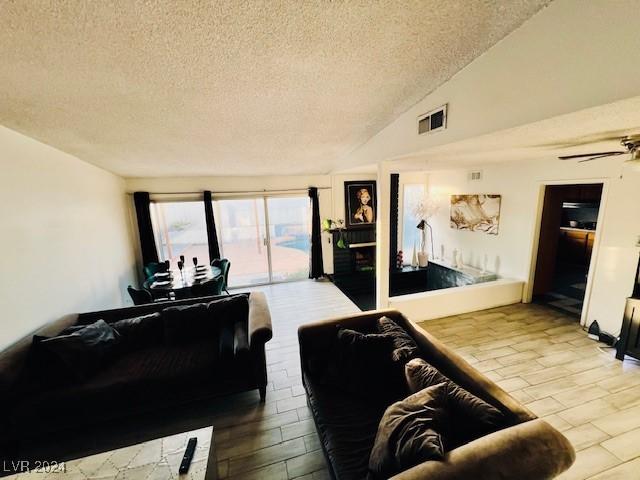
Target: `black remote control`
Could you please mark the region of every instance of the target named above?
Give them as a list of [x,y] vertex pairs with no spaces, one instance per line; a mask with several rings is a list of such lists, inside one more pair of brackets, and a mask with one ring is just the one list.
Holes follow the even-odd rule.
[[182,461],[179,468],[179,474],[186,474],[188,471],[192,460],[194,455],[197,442],[197,437],[193,437],[188,440],[187,447],[184,454]]

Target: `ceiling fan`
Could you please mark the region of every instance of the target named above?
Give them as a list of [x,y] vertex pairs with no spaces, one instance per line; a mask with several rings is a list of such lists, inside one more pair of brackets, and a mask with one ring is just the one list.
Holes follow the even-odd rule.
[[626,150],[599,152],[561,156],[557,157],[561,160],[568,160],[581,159],[577,162],[586,162],[602,158],[621,155],[630,154],[630,158],[624,163],[640,164],[640,136],[625,136],[620,139],[620,143]]

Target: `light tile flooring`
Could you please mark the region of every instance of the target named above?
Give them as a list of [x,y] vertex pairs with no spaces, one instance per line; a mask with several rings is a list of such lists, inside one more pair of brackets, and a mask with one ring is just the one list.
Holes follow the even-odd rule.
[[640,478],[640,363],[630,358],[622,362],[614,359],[614,350],[589,339],[573,316],[568,316],[544,306],[519,304],[501,308],[419,323],[422,327],[453,348],[475,367],[532,410],[564,433],[577,451],[576,463],[559,478],[564,480],[575,479],[609,480]]
[[[442,319],[423,322],[421,326],[451,346],[477,368],[565,434],[577,449],[577,462],[561,479],[640,479],[640,363],[630,359],[621,362],[614,359],[612,351],[587,338],[575,319],[543,306],[521,304]],[[267,294],[273,319],[274,339],[267,344],[269,387],[266,404],[257,403],[257,394],[252,392],[236,396],[217,412],[214,420],[220,477],[232,479],[286,480],[290,479],[313,480],[329,478],[301,384],[296,330],[299,325],[319,319],[358,312],[358,308],[330,283],[306,281],[259,288]]]

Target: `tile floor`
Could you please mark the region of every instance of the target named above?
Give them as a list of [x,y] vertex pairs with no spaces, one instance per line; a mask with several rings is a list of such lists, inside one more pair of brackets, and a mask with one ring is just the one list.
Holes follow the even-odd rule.
[[[424,322],[420,325],[451,346],[477,368],[565,434],[577,449],[577,462],[560,478],[601,480],[640,478],[640,399],[640,363],[630,359],[621,362],[614,359],[613,352],[588,339],[574,318],[544,306],[519,304],[490,310]],[[330,283],[305,281],[261,288],[268,296],[273,319],[274,338],[268,345],[269,388],[265,405],[257,404],[257,394],[252,392],[236,396],[214,419],[220,478],[239,479],[284,480],[290,479],[313,480],[329,478],[301,384],[296,333],[298,325],[319,319],[358,312],[358,308]]]

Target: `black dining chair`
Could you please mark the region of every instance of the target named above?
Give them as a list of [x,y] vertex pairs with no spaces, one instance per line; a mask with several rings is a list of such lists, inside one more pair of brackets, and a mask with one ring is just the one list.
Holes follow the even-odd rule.
[[152,303],[154,302],[152,294],[148,291],[144,289],[136,289],[130,285],[126,288],[129,294],[135,305],[140,305]]
[[219,295],[222,293],[224,280],[222,276],[197,284],[191,285],[191,293],[194,298],[201,297]]
[[167,262],[152,262],[144,266],[144,270],[145,278],[150,278],[159,272],[164,272],[169,270]]
[[222,289],[229,295],[228,288],[228,278],[230,267],[230,261],[224,257],[220,259],[215,259],[211,262],[211,266],[218,267],[221,271],[221,276],[224,280]]
[[191,288],[180,288],[182,289],[178,289],[173,292],[174,294],[175,300],[182,300],[186,299],[193,298],[193,294],[191,290]]

